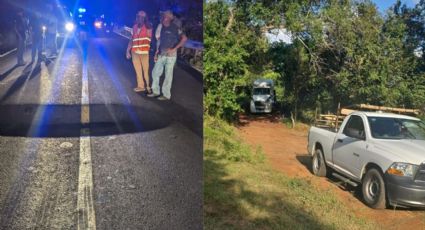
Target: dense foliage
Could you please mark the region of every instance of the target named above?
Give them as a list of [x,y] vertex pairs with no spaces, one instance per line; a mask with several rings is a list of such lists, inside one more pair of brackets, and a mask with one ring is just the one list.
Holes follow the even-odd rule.
[[[425,50],[425,0],[421,0],[414,8],[408,8],[399,1],[384,13],[380,13],[372,2],[367,0],[278,1],[262,0],[249,0],[221,1],[204,1],[204,40],[206,51],[204,55],[204,82],[205,92],[204,107],[207,114],[231,120],[235,118],[237,113],[242,111],[249,98],[250,86],[255,77],[273,78],[277,84],[277,97],[281,108],[303,118],[309,119],[316,108],[322,111],[334,111],[339,102],[342,106],[359,103],[416,108],[425,108],[425,55],[420,56],[421,50]],[[292,42],[290,44],[281,42],[269,43],[264,33],[284,29],[291,32]]]

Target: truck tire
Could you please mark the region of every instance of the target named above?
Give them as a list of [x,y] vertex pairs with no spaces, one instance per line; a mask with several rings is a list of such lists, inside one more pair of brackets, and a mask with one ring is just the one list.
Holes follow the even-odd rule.
[[325,177],[327,174],[327,168],[323,154],[322,150],[318,148],[318,149],[315,150],[312,161],[312,171],[314,175],[321,177]]
[[386,209],[386,198],[385,183],[382,174],[379,170],[375,168],[370,168],[366,173],[362,181],[362,189],[363,199],[366,204],[370,207],[376,209]]

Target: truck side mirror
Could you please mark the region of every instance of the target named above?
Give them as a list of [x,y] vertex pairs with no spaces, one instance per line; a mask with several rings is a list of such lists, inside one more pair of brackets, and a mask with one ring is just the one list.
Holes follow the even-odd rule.
[[365,140],[365,135],[364,131],[359,130],[350,128],[346,128],[348,129],[344,130],[344,134],[347,136],[358,139],[363,140]]

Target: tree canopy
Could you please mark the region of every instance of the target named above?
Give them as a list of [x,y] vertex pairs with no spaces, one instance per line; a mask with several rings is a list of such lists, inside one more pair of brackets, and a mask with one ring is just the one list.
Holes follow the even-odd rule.
[[[204,40],[205,46],[204,63],[204,107],[207,114],[233,120],[249,99],[249,91],[253,80],[260,77],[274,79],[277,85],[277,98],[281,108],[305,119],[309,119],[316,108],[322,111],[334,111],[338,103],[345,105],[360,103],[367,103],[379,105],[418,108],[425,107],[425,55],[420,55],[425,49],[425,0],[421,0],[414,8],[409,8],[398,1],[382,15],[373,2],[366,0],[284,1],[252,0],[220,1],[204,1]],[[281,42],[269,43],[265,33],[285,29],[290,32],[292,40],[290,44]]]

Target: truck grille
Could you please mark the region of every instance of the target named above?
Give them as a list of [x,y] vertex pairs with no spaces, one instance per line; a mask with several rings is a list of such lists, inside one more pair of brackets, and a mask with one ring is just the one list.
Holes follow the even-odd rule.
[[421,181],[425,181],[425,164],[421,164],[419,167],[417,172],[415,176],[415,180]]
[[265,105],[265,103],[264,102],[256,101],[254,103],[257,108],[257,106],[260,107],[264,107]]

